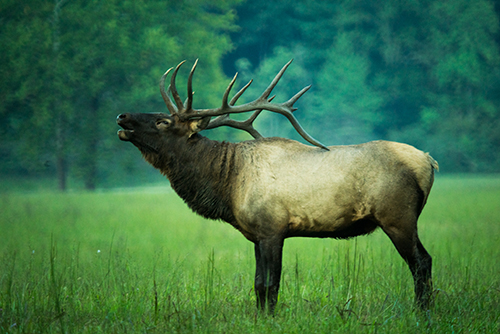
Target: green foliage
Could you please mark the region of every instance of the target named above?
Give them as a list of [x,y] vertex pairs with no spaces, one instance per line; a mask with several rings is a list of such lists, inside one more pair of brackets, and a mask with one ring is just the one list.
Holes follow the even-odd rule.
[[419,222],[419,233],[423,243],[433,257],[435,304],[433,311],[421,314],[413,310],[413,284],[410,272],[386,235],[379,231],[369,236],[345,240],[310,238],[292,238],[285,241],[283,276],[278,306],[274,318],[256,312],[253,285],[254,264],[253,245],[228,224],[205,220],[193,214],[179,198],[165,187],[106,192],[76,192],[64,194],[45,192],[0,194],[0,264],[0,330],[4,333],[48,333],[52,332],[99,333],[147,332],[154,333],[189,332],[298,333],[302,332],[413,333],[481,332],[494,333],[500,331],[498,309],[500,302],[498,267],[499,248],[500,180],[498,176],[443,177],[439,176]]
[[336,129],[333,135],[327,130],[331,139],[335,144],[354,143],[358,141],[367,141],[375,139],[373,135],[374,129],[386,121],[381,111],[382,105],[384,101],[381,92],[377,91],[370,82],[371,70],[369,56],[367,50],[359,51],[352,44],[353,37],[351,32],[343,32],[338,35],[334,43],[327,52],[324,66],[317,78],[317,92],[311,100],[317,103],[311,103],[314,107],[312,112],[316,119],[323,119],[322,129]]
[[[499,151],[499,90],[500,56],[498,42],[499,24],[498,9],[488,0],[430,1],[425,0],[376,2],[363,0],[332,2],[302,0],[270,19],[270,12],[246,16],[248,7],[266,8],[277,6],[259,0],[242,5],[240,22],[242,28],[250,31],[255,22],[261,22],[258,29],[254,29],[254,40],[241,40],[233,57],[240,55],[240,49],[250,53],[244,55],[256,69],[249,76],[259,77],[263,64],[275,62],[283,53],[298,54],[303,58],[307,75],[303,79],[303,85],[313,83],[313,88],[304,98],[304,122],[308,131],[327,144],[360,143],[374,138],[404,141],[431,152],[445,171],[498,171]],[[273,27],[279,27],[279,34],[265,34]]]
[[[245,58],[239,59],[237,65],[238,72],[242,85],[253,79],[252,85],[247,90],[241,99],[243,102],[255,99],[261,95],[286,63],[292,59],[293,61],[271,94],[276,96],[273,102],[279,103],[287,101],[303,88],[310,84],[310,78],[306,66],[304,54],[306,50],[299,47],[292,50],[284,48],[277,48],[275,51],[275,56],[266,59],[261,62],[257,68],[253,68],[249,60]],[[300,136],[296,132],[285,117],[265,110],[257,119],[254,126],[266,137],[277,136],[282,136],[299,140]],[[300,109],[294,115],[300,120],[303,115],[302,101],[300,99],[295,106]]]
[[[178,77],[179,89],[183,94],[190,62],[201,58],[194,80],[195,108],[211,108],[219,105],[221,96],[234,70],[240,71],[239,87],[251,79],[256,80],[240,102],[257,97],[282,66],[293,57],[294,62],[276,89],[276,102],[284,101],[310,83],[313,87],[298,103],[296,116],[310,134],[326,144],[353,144],[375,139],[403,141],[430,152],[439,161],[443,171],[466,172],[494,172],[500,170],[500,94],[499,7],[489,0],[423,0],[374,2],[365,0],[319,1],[206,1],[142,1],[120,0],[101,1],[35,0],[21,1],[5,0],[0,6],[0,76],[0,157],[0,171],[4,176],[58,177],[59,187],[64,188],[75,180],[85,188],[106,187],[131,177],[141,181],[150,171],[131,147],[118,142],[114,118],[121,112],[164,112],[165,107],[158,93],[158,79],[164,71],[184,59],[188,60]],[[301,140],[283,116],[264,112],[255,124],[265,136],[281,136]],[[248,135],[231,128],[206,132],[211,138],[236,141],[250,139]]]
[[[120,112],[163,112],[164,107],[158,93],[158,79],[168,67],[174,66],[183,58],[194,59],[201,56],[200,74],[195,83],[201,87],[209,86],[214,90],[222,90],[225,79],[220,63],[221,56],[233,47],[227,33],[234,30],[235,13],[230,9],[238,0],[214,4],[205,0],[191,2],[139,1],[112,1],[98,2],[58,0],[52,3],[33,0],[21,3],[8,3],[0,9],[2,20],[1,43],[7,47],[0,66],[0,73],[8,80],[3,84],[0,117],[8,126],[3,132],[1,150],[7,161],[15,161],[23,167],[25,172],[56,168],[62,182],[69,172],[83,181],[88,189],[95,188],[103,166],[113,165],[113,161],[122,154],[124,145],[120,145],[113,134],[116,130],[113,120]],[[197,97],[210,103],[218,102],[212,91],[201,90]]]

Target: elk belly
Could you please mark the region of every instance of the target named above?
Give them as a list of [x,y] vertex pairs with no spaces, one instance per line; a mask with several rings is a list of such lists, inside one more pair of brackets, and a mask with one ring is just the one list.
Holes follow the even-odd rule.
[[291,215],[289,220],[287,237],[297,236],[308,237],[320,237],[347,238],[370,233],[378,227],[378,224],[374,218],[363,205],[359,205],[358,208],[345,208],[342,213],[335,213],[331,212],[331,215],[314,216],[314,214],[310,215]]

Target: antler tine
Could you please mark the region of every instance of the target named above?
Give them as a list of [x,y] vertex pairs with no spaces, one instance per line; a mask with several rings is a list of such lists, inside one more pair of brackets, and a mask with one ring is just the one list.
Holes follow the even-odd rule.
[[[173,115],[177,114],[178,110],[176,106],[174,105],[172,101],[168,95],[168,93],[165,89],[165,80],[169,73],[173,68],[169,68],[163,75],[160,80],[160,91],[164,101],[171,115]],[[169,85],[169,89],[170,91],[170,87]]]
[[185,60],[178,64],[173,73],[171,79],[170,85],[169,87],[175,102],[179,111],[180,112],[183,108],[183,103],[178,93],[175,85],[175,81],[177,73],[179,69],[186,61],[187,60]]
[[225,114],[216,118],[216,119],[212,120],[205,129],[211,129],[222,126],[227,126],[243,130],[249,133],[254,139],[259,139],[264,137],[253,127],[253,123],[257,117],[262,111],[262,108],[254,112],[251,117],[244,121],[237,121],[229,118],[229,114]]
[[282,113],[292,124],[295,129],[305,140],[314,145],[322,148],[328,151],[329,151],[329,149],[321,143],[308,134],[302,127],[299,123],[298,121],[292,113]]
[[293,111],[298,110],[295,108],[293,108],[293,104],[303,95],[313,86],[311,85],[305,87],[295,95],[286,102],[283,104],[287,106]]
[[187,100],[185,106],[186,112],[188,113],[192,110],[193,98],[192,81],[193,75],[197,65],[198,61],[198,59],[197,58],[191,70],[188,78],[187,89]]
[[[270,104],[269,108],[265,108],[268,110],[279,113],[283,115],[288,119],[295,129],[305,140],[314,145],[322,148],[328,151],[330,150],[321,143],[308,134],[302,127],[298,121],[293,114],[293,111],[298,110],[295,108],[293,108],[293,104],[306,92],[311,88],[311,84],[310,86],[305,87],[286,102],[280,105],[276,105]],[[269,101],[274,98],[274,95]]]
[[251,84],[253,81],[253,79],[251,80],[235,94],[229,103],[230,106],[232,106],[236,103],[239,98],[246,90]]
[[[226,108],[229,106],[228,101],[228,97],[233,86],[237,78],[238,74],[239,73],[236,73],[226,89],[223,96],[222,103],[222,108]],[[233,100],[232,98],[231,103]]]
[[287,63],[283,66],[283,67],[278,73],[270,84],[263,93],[259,99],[267,99],[271,92],[277,84],[290,64],[292,63],[293,59],[292,59]]
[[[206,129],[212,129],[221,126],[226,125],[235,128],[243,130],[249,133],[254,139],[259,139],[264,137],[253,127],[253,123],[258,116],[264,109],[257,109],[246,121],[238,121],[230,119],[230,114],[225,114],[216,118],[210,122]],[[248,84],[244,86],[230,102],[231,107],[247,87],[251,84],[252,79]],[[268,102],[270,102],[276,97],[274,96],[270,98],[269,97]]]

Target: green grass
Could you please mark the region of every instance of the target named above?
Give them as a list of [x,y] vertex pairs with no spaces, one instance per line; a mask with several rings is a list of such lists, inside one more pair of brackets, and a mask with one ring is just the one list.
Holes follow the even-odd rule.
[[80,192],[64,194],[38,191],[26,194],[13,192],[0,194],[0,333],[166,333],[170,332],[283,333],[428,333],[500,333],[500,177],[441,176],[437,180],[419,224],[421,240],[434,259],[435,307],[430,313],[413,311],[413,283],[408,269],[387,237],[380,230],[367,237],[343,240],[295,238],[285,242],[283,275],[279,303],[274,317],[256,312],[253,288],[254,263],[253,245],[228,224],[205,220],[193,214],[167,186],[162,188],[91,193]]

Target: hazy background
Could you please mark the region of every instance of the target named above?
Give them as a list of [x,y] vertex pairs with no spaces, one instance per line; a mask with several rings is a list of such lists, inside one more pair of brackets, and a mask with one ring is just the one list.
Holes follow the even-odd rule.
[[[298,102],[296,116],[308,133],[326,145],[354,144],[376,139],[403,141],[429,152],[439,161],[442,173],[500,173],[500,34],[499,27],[500,1],[476,0],[388,0],[381,2],[366,0],[315,1],[311,0],[251,1],[230,0],[154,1],[123,0],[83,1],[2,0],[0,7],[0,174],[4,189],[91,189],[155,184],[164,178],[144,162],[136,148],[117,139],[116,115],[125,112],[167,112],[158,88],[159,79],[166,69],[188,59],[178,78],[178,90],[184,94],[188,70],[195,59],[200,59],[194,82],[195,108],[214,108],[219,106],[223,92],[234,72],[239,71],[238,87],[253,77],[254,83],[240,100],[255,99],[289,58],[294,61],[275,91],[278,103],[286,100],[307,84],[313,88]],[[264,112],[255,126],[266,136],[280,136],[302,140],[284,117]],[[203,133],[215,139],[235,141],[250,139],[244,132],[230,129],[217,129]]]

